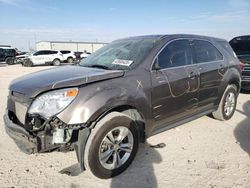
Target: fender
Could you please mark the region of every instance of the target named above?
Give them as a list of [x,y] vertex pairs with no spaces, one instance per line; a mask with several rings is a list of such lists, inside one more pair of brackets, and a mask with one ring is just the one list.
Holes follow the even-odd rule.
[[109,86],[104,82],[99,82],[101,83],[92,84],[85,87],[79,88],[82,90],[74,101],[63,111],[56,116],[67,124],[89,124],[94,121],[96,121],[99,117],[115,108],[122,106],[130,106],[138,110],[145,119],[150,119],[150,97],[146,95],[146,93],[142,90],[138,90],[137,85],[130,84],[124,84],[122,88],[117,84],[115,83],[111,85],[109,81]]
[[219,105],[221,99],[223,94],[224,94],[224,92],[228,85],[233,84],[235,84],[237,86],[238,90],[237,92],[239,93],[240,92],[241,84],[241,76],[239,72],[236,68],[232,67],[230,68],[229,68],[227,72],[224,76],[222,84],[219,88],[219,93],[218,102],[217,100],[216,105]]

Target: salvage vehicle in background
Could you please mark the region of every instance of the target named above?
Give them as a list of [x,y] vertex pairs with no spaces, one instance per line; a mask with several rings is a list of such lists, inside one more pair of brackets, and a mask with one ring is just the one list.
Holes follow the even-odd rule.
[[30,74],[14,80],[9,87],[9,94],[6,112],[4,119],[6,131],[21,150],[27,153],[45,152],[70,148],[74,147],[81,170],[88,169],[96,176],[100,178],[110,178],[122,173],[131,163],[136,155],[139,143],[151,136],[202,116],[209,114],[220,120],[229,120],[234,114],[241,85],[241,76],[240,63],[226,40],[216,38],[193,35],[155,35],[150,36],[133,37],[115,41],[96,51],[77,66],[65,66]]
[[18,54],[16,50],[16,49],[6,46],[7,47],[3,46],[0,46],[0,62],[5,62],[9,65],[13,65],[15,62],[15,58]]
[[36,65],[52,65],[59,66],[64,60],[63,54],[59,51],[51,50],[41,50],[32,54],[23,60],[23,65],[26,66],[30,67]]
[[239,36],[234,38],[229,42],[231,46],[235,52],[239,59],[243,64],[242,63],[243,68],[242,75],[242,89],[250,90],[250,35],[245,35],[247,36]]

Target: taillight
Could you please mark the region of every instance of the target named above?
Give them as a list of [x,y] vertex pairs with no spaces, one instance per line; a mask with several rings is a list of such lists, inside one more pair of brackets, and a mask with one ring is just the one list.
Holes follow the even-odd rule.
[[240,61],[239,67],[241,72],[242,72],[244,68],[244,64],[241,62]]

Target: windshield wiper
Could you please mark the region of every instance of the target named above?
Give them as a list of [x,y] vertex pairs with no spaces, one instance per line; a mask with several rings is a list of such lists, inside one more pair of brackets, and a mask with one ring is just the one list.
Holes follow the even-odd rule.
[[91,65],[86,65],[86,67],[98,68],[108,70],[112,70],[107,66],[98,64],[95,64]]

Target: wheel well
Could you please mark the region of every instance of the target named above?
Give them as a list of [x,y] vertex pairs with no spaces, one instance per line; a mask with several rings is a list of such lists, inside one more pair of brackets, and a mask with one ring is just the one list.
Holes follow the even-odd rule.
[[238,81],[236,80],[231,80],[229,83],[229,85],[235,85],[237,87],[237,91],[239,94],[240,90],[240,85]]
[[6,59],[11,58],[15,58],[11,56],[6,56],[5,59],[6,62]]
[[124,106],[119,106],[112,109],[106,112],[99,117],[98,120],[100,119],[109,113],[114,112],[119,112],[124,114],[128,116],[135,121],[135,122],[137,126],[136,129],[137,127],[140,136],[140,140],[141,142],[145,142],[145,136],[146,138],[145,129],[145,122],[143,117],[136,108],[128,105],[122,105]]
[[56,58],[52,61],[59,60],[60,62],[62,61],[58,58]]

